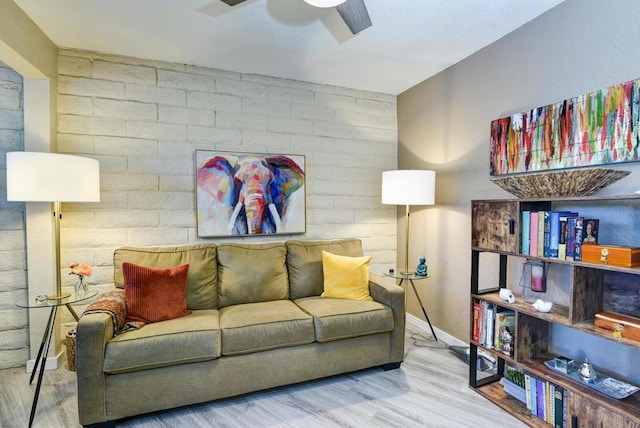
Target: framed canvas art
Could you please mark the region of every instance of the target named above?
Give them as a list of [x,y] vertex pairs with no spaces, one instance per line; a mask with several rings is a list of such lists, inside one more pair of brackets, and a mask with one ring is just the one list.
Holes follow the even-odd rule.
[[196,150],[196,197],[198,237],[225,237],[243,235],[293,234],[306,233],[305,162],[305,157],[300,155],[260,154]]
[[506,117],[494,120],[491,124],[490,151],[490,175],[494,176],[517,173],[542,171],[640,161],[640,79],[614,85],[610,87]]

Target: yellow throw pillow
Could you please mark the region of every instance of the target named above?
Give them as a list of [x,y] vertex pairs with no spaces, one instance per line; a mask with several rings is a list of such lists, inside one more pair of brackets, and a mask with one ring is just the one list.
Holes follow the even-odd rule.
[[322,255],[324,283],[324,291],[320,297],[349,299],[360,300],[373,300],[369,293],[369,266],[372,256],[354,257],[336,255],[323,250]]

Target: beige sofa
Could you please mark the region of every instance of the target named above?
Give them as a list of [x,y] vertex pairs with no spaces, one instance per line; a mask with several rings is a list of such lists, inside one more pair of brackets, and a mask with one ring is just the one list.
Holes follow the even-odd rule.
[[386,281],[370,281],[370,291],[373,301],[326,298],[320,296],[323,290],[322,250],[344,256],[362,256],[362,246],[358,239],[327,241],[293,241],[258,244],[233,243],[144,248],[124,247],[114,251],[114,281],[116,287],[124,287],[122,265],[124,261],[145,266],[164,268],[189,263],[186,302],[191,314],[180,318],[153,323],[115,336],[112,317],[102,312],[82,315],[77,328],[77,373],[79,418],[82,425],[114,426],[116,419],[223,398],[377,366],[390,369],[399,367],[404,355],[405,310],[403,289]]

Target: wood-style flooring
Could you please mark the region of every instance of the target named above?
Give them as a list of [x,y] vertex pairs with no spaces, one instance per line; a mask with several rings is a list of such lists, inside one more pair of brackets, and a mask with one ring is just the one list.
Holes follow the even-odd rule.
[[[133,418],[118,422],[117,427],[153,428],[158,427],[227,427],[399,427],[521,427],[526,426],[468,388],[467,379],[468,366],[447,348],[416,347],[408,336],[413,332],[409,324],[407,334],[405,359],[400,369],[387,371],[377,368],[229,399]],[[77,391],[75,373],[62,368],[45,372],[34,427],[55,428],[79,427],[77,412]],[[26,427],[35,386],[28,384],[29,376],[23,368],[0,370],[0,428]]]

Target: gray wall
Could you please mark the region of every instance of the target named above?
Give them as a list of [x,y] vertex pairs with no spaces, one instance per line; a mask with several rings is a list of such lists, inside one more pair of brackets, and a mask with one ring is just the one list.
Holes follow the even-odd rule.
[[[420,254],[425,254],[429,265],[431,277],[420,290],[434,325],[457,337],[468,342],[470,255],[470,203],[472,199],[513,197],[489,181],[489,138],[490,122],[494,119],[575,96],[640,77],[640,3],[633,0],[606,2],[595,0],[567,0],[552,10],[463,61],[401,94],[398,99],[399,145],[399,168],[431,168],[437,171],[436,207],[418,210],[412,217],[411,257],[417,261]],[[634,172],[602,192],[613,194],[628,194],[639,189],[640,163],[618,166]],[[583,357],[585,352],[609,346],[610,342],[588,339],[585,346],[572,348],[576,358]],[[599,357],[594,354],[595,363],[608,364],[603,351]],[[413,299],[409,310],[418,317],[419,312]],[[557,332],[556,337],[574,337],[570,332]],[[399,233],[398,249],[404,248],[403,234]]]

